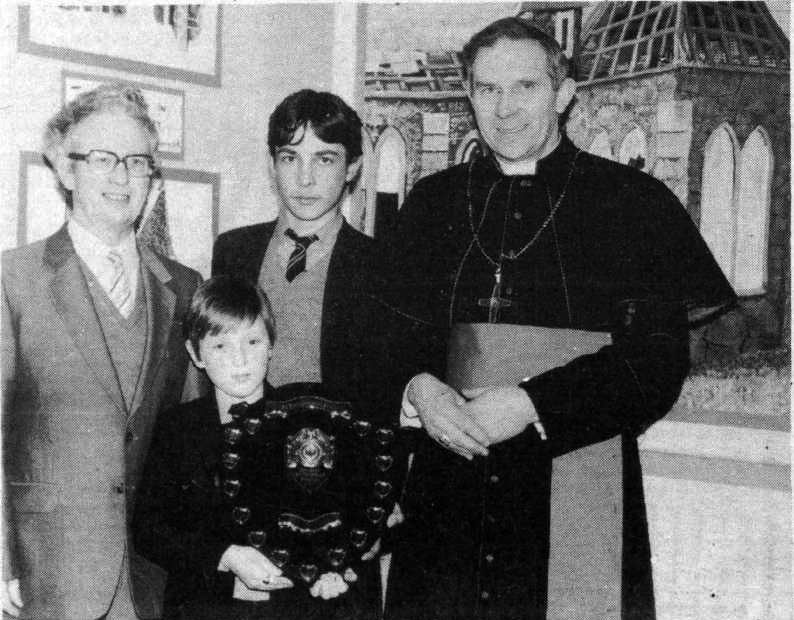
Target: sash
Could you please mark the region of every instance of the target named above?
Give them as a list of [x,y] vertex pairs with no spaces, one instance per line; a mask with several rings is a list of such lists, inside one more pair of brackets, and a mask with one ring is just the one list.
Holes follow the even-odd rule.
[[[623,507],[623,470],[621,436],[570,452],[553,460],[551,489],[550,546],[547,617],[551,620],[621,620],[621,596]],[[456,324],[451,331],[447,364],[447,382],[456,389],[512,384],[562,365],[582,355],[594,352],[611,342],[609,333],[502,324]]]

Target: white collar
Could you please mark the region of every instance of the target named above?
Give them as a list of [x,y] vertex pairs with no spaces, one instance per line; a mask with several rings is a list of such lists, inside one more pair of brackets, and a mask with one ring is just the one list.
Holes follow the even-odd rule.
[[111,247],[73,218],[69,218],[67,229],[77,254],[89,265],[94,264],[97,259],[104,260],[111,250],[116,251],[125,261],[138,262],[138,253],[135,235],[133,231],[123,237],[118,245]]
[[[494,153],[496,159],[502,172],[507,176],[518,176],[535,175],[537,167],[538,159],[529,159],[518,161],[510,161],[504,160]],[[551,153],[559,146],[562,136],[558,136],[557,141],[547,154]]]
[[505,161],[498,158],[497,157],[502,173],[508,176],[517,176],[534,175],[536,172],[537,160],[525,160],[517,162]]

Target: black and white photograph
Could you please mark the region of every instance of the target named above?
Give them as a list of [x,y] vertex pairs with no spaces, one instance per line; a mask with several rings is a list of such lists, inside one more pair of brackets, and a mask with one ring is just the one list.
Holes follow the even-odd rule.
[[790,4],[786,1],[373,1],[158,4],[145,0],[127,4],[9,3],[0,7],[0,219],[2,346],[0,593],[3,620],[788,620],[794,616],[791,473],[791,145]]

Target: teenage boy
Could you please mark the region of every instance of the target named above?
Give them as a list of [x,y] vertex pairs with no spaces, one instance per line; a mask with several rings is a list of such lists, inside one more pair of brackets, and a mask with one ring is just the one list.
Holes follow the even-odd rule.
[[340,98],[330,93],[302,90],[283,99],[270,117],[268,139],[273,174],[280,203],[277,220],[228,231],[217,238],[213,254],[213,274],[233,274],[259,284],[271,301],[280,336],[274,347],[266,379],[275,387],[294,382],[322,382],[330,392],[360,404],[371,387],[382,382],[367,376],[371,370],[362,362],[370,357],[366,352],[379,349],[373,342],[377,335],[371,292],[374,281],[375,242],[347,225],[340,211],[345,193],[360,172],[362,149],[362,125],[359,116]]
[[[267,395],[265,377],[274,341],[274,323],[269,301],[259,288],[240,279],[220,275],[207,281],[197,289],[184,323],[185,345],[195,367],[205,371],[214,388],[210,395],[175,407],[159,419],[143,478],[133,528],[137,550],[168,571],[165,599],[165,617],[215,620],[247,618],[306,618],[361,617],[362,608],[354,596],[326,603],[317,600],[335,598],[349,589],[341,574],[326,573],[310,589],[311,598],[293,585],[267,557],[254,547],[230,544],[228,535],[221,527],[222,491],[219,485],[225,426],[232,422],[231,408],[241,403],[255,405]],[[347,579],[356,579],[348,572]]]

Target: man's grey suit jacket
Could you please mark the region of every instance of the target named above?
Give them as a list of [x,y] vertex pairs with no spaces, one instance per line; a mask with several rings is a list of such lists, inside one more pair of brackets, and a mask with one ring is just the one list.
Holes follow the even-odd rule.
[[123,568],[128,566],[135,608],[140,618],[156,618],[165,574],[129,550],[128,533],[136,487],[157,412],[178,402],[183,396],[188,361],[181,334],[181,319],[201,278],[195,271],[141,248],[142,280],[147,302],[147,338],[138,387],[130,407],[126,406],[90,292],[65,226],[48,239],[3,253],[2,358],[3,405],[2,420],[4,479],[3,522],[4,579],[20,578],[24,618],[88,619],[101,617],[109,608]]

